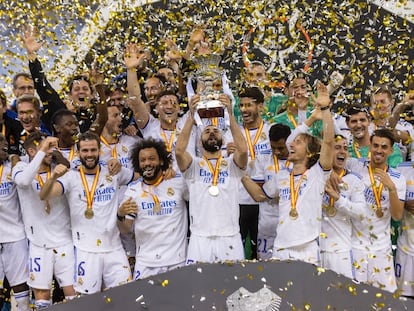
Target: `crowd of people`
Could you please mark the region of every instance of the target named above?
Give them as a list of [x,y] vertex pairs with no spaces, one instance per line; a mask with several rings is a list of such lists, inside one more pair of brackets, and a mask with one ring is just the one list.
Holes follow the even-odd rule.
[[[49,83],[37,55],[42,46],[33,27],[27,27],[21,38],[28,57],[30,73],[17,73],[13,79],[14,99],[10,100],[0,91],[2,109],[0,144],[0,287],[6,287],[6,278],[13,293],[19,310],[42,309],[52,305],[52,289],[60,287],[68,300],[199,262],[239,261],[243,259],[304,261],[407,297],[414,298],[414,168],[410,161],[414,159],[414,128],[400,116],[414,106],[414,94],[408,91],[402,102],[395,105],[392,92],[386,85],[375,86],[366,105],[350,105],[340,113],[332,112],[333,92],[319,81],[311,88],[311,77],[303,71],[294,72],[286,82],[283,93],[275,94],[268,86],[268,74],[262,62],[255,61],[245,68],[240,89],[231,90],[225,74],[209,82],[198,78],[193,65],[194,56],[210,58],[209,44],[202,29],[194,29],[183,52],[169,40],[164,64],[152,69],[151,56],[143,43],[127,43],[124,54],[125,74],[115,77],[105,77],[97,70],[75,76],[68,82],[68,94],[62,96]],[[395,257],[391,236],[399,230]],[[214,107],[200,108],[200,102],[214,102]],[[392,221],[402,223],[398,228]]]

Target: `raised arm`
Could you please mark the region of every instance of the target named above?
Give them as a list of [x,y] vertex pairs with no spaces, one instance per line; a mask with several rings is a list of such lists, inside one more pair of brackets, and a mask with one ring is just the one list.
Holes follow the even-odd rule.
[[236,148],[233,157],[234,161],[239,168],[244,169],[246,168],[248,160],[248,152],[247,143],[238,124],[233,115],[232,110],[232,104],[229,96],[225,94],[221,94],[219,98],[221,102],[225,105],[228,112],[230,123],[230,128],[234,143]]
[[330,170],[332,167],[333,158],[332,157],[334,141],[334,129],[332,116],[329,108],[330,102],[329,93],[327,88],[323,83],[318,82],[317,86],[317,90],[318,96],[316,97],[312,95],[315,105],[315,109],[320,109],[323,125],[322,142],[321,146],[319,162],[321,166],[324,170]]
[[62,185],[58,182],[57,183],[57,179],[65,174],[68,170],[66,166],[62,164],[58,164],[54,169],[54,170],[51,176],[44,184],[39,193],[39,196],[41,200],[48,200],[62,195],[63,193],[63,189]]
[[149,112],[145,104],[142,99],[140,85],[137,76],[137,69],[143,61],[145,61],[146,53],[138,54],[139,47],[135,44],[128,44],[125,49],[124,60],[127,70],[127,85],[129,100],[128,102],[129,106],[133,112],[135,120],[139,128],[144,128],[148,122],[149,118]]
[[[175,149],[175,153],[177,164],[181,172],[185,172],[190,165],[192,161],[192,157],[190,153],[186,150],[188,145],[194,123],[193,113],[189,113],[186,119],[185,124],[180,134],[177,139]],[[192,103],[195,97],[198,102],[199,97],[195,95],[192,100],[191,99]],[[191,101],[190,103],[191,106]]]
[[89,130],[95,133],[99,136],[100,136],[103,130],[108,119],[107,99],[106,96],[103,84],[101,82],[94,86],[99,96],[99,100],[96,104],[96,110],[97,116],[95,120],[91,125]]
[[58,94],[48,81],[40,62],[37,57],[37,52],[42,46],[44,42],[37,40],[38,35],[34,27],[30,25],[27,25],[22,32],[21,38],[29,59],[29,67],[36,91],[40,98],[44,106],[42,116],[42,120],[46,127],[51,131],[51,119],[53,114],[58,110],[67,108]]

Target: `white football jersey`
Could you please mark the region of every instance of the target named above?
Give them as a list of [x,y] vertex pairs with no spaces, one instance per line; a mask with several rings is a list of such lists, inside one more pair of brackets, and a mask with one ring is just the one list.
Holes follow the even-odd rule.
[[364,209],[366,205],[365,201],[364,192],[365,187],[360,176],[349,172],[342,177],[343,184],[341,185],[340,197],[333,205],[336,211],[336,213],[333,217],[329,215],[330,198],[325,192],[323,199],[323,207],[322,232],[320,242],[320,247],[323,252],[349,252],[351,249],[351,243],[352,227],[351,216],[356,214],[355,211],[359,211]]
[[[241,183],[241,178],[244,173],[234,162],[232,154],[230,157],[222,158],[219,169],[218,182],[217,186],[219,191],[216,196],[210,194],[209,189],[212,184],[213,176],[205,159],[194,157],[190,166],[183,174],[189,189],[190,219],[190,227],[192,234],[208,237],[217,236],[233,236],[239,233],[239,190]],[[215,168],[217,159],[210,159],[213,168]]]
[[266,182],[263,186],[264,193],[270,198],[279,198],[279,222],[277,226],[277,233],[274,245],[275,250],[297,246],[307,243],[319,238],[321,230],[321,219],[322,215],[321,208],[326,181],[331,171],[324,171],[318,162],[309,169],[303,174],[294,176],[294,189],[297,189],[299,181],[300,183],[296,205],[298,216],[295,220],[289,216],[292,204],[291,198],[290,179],[291,173],[290,169],[286,169],[280,170],[275,179],[270,182]]
[[[80,173],[78,169],[74,169],[68,172],[57,180],[62,184],[63,190],[69,202],[73,242],[76,247],[88,252],[104,252],[111,251],[122,248],[122,246],[117,225],[117,217],[119,186],[128,184],[133,178],[133,172],[123,167],[117,175],[111,176],[106,166],[100,165],[100,171],[96,189],[93,194],[93,201],[92,208],[94,216],[90,219],[85,217],[85,211],[87,208],[87,199],[86,190],[83,185]],[[95,178],[95,174],[85,174],[89,190],[92,191],[92,185]]]
[[[160,184],[155,187],[146,184],[140,179],[129,184],[124,196],[124,200],[131,198],[138,204],[138,211],[134,223],[134,228],[136,239],[136,261],[145,266],[154,267],[169,266],[183,262],[186,258],[187,242],[187,211],[185,199],[188,199],[188,193],[186,185],[180,174],[170,180],[163,180]],[[159,207],[155,204],[153,196],[154,194],[159,201]]]
[[18,162],[12,170],[13,179],[17,187],[26,235],[30,242],[40,247],[50,248],[64,245],[72,242],[70,222],[68,205],[66,199],[61,197],[55,198],[48,201],[50,208],[47,208],[47,202],[40,200],[39,195],[42,183],[46,182],[48,174],[46,172],[38,174],[39,167],[44,157],[44,152],[39,151],[30,163]]
[[[366,251],[374,251],[391,249],[390,230],[390,224],[391,218],[389,196],[388,190],[384,187],[381,193],[380,202],[383,213],[382,217],[377,217],[375,210],[377,205],[368,170],[369,162],[364,162],[357,171],[355,166],[354,169],[355,171],[362,176],[362,180],[365,186],[364,193],[366,205],[364,210],[360,211],[352,220],[353,224],[352,243],[353,248]],[[406,191],[406,181],[404,176],[398,170],[388,167],[387,172],[390,177],[396,186],[398,197],[401,201],[405,201]],[[379,186],[379,182],[376,178],[375,181],[378,189]]]
[[[401,231],[398,240],[398,250],[399,250],[412,256],[414,256],[414,214],[404,210],[404,214],[401,223]],[[406,179],[406,201],[414,201],[414,173],[413,162],[403,162],[398,166],[398,170],[403,174]]]
[[[249,146],[247,143],[248,149],[249,162],[247,168],[247,174],[251,175],[250,174],[254,167],[255,158],[261,155],[271,155],[272,153],[268,134],[271,125],[264,121],[263,128],[259,134],[259,128],[248,129],[249,138],[253,148],[254,154],[252,158],[252,151]],[[240,193],[239,204],[246,204],[255,205],[257,204],[241,184]],[[244,127],[240,125],[240,128],[247,142],[248,142],[248,138],[246,138],[246,131]]]
[[16,186],[12,180],[11,167],[10,162],[6,161],[1,165],[0,186],[0,243],[6,243],[18,241],[23,239],[26,237],[18,195]]

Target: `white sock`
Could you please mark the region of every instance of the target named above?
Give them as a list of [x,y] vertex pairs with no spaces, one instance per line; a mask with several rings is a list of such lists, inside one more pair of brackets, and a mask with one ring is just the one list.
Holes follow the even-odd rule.
[[49,300],[35,300],[35,304],[36,310],[41,310],[46,308],[50,306],[51,305],[51,301]]
[[30,306],[29,297],[29,290],[25,290],[27,291],[17,292],[19,293],[14,293],[14,298],[16,302],[17,307],[17,311],[29,311],[31,310]]

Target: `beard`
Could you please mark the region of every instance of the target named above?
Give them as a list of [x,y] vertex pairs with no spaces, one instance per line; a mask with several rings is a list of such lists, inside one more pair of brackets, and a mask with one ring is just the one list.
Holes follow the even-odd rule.
[[95,161],[91,164],[86,161],[86,158],[80,158],[81,163],[85,168],[90,169],[94,169],[99,163],[99,157],[95,158]]
[[[159,165],[154,167],[151,166],[151,167],[139,168],[138,173],[143,177],[144,181],[154,181],[158,176],[161,170],[161,166]],[[152,173],[151,171],[152,169]]]
[[221,149],[222,145],[222,139],[217,139],[213,142],[208,139],[203,141],[202,140],[202,145],[205,150],[209,152],[216,152]]

